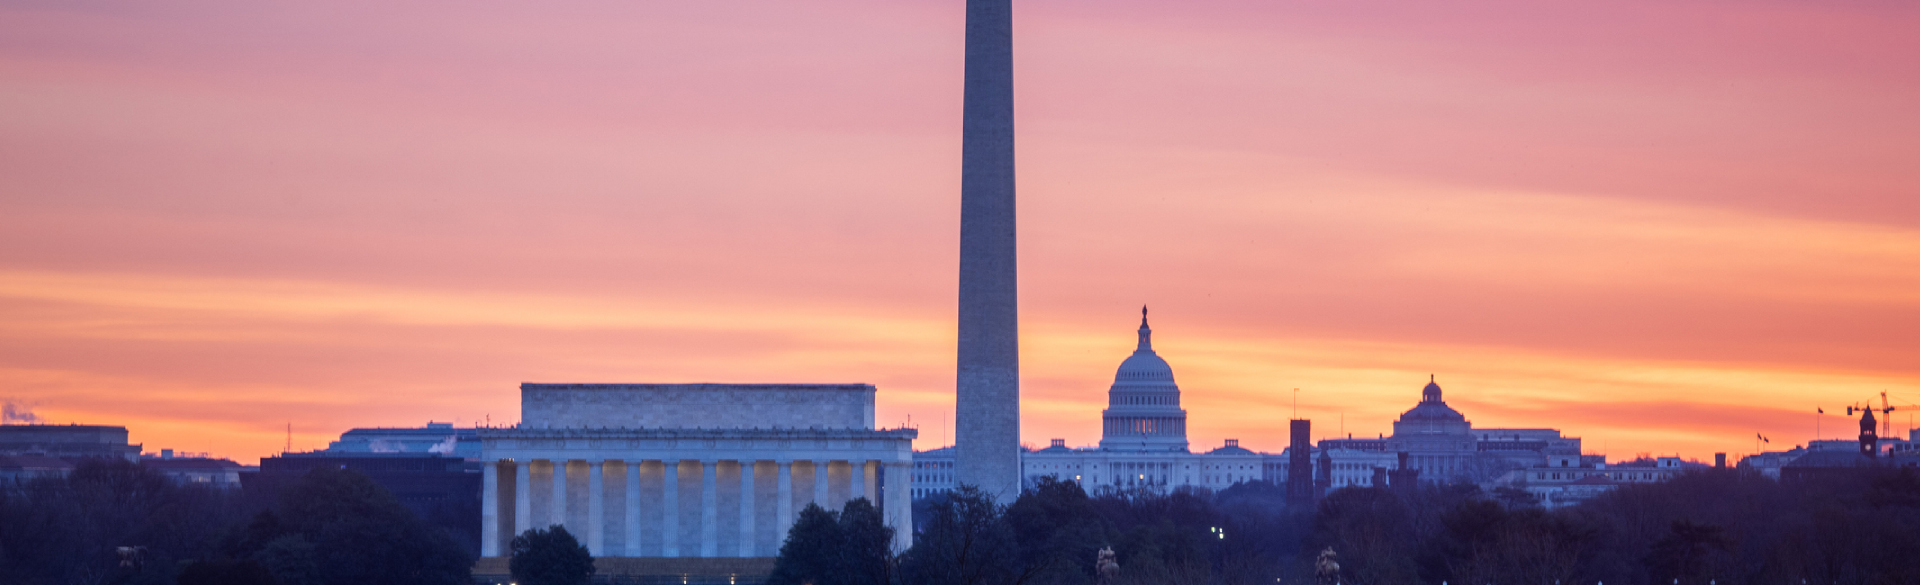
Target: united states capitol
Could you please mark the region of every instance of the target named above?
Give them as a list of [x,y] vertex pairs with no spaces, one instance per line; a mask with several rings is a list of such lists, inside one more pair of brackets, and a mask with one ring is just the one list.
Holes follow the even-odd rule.
[[[1182,393],[1169,362],[1153,349],[1151,327],[1143,310],[1136,349],[1119,364],[1102,411],[1102,438],[1096,446],[1068,447],[1063,439],[1054,439],[1044,448],[1022,450],[1023,479],[1028,486],[1045,477],[1074,481],[1093,494],[1138,490],[1163,493],[1179,489],[1220,490],[1246,481],[1286,485],[1301,451],[1312,464],[1300,477],[1320,493],[1341,487],[1381,485],[1390,471],[1413,471],[1402,476],[1428,482],[1480,484],[1487,487],[1525,483],[1520,475],[1531,469],[1570,468],[1552,473],[1554,480],[1584,475],[1572,470],[1604,468],[1599,455],[1581,455],[1581,440],[1547,428],[1474,428],[1467,417],[1444,402],[1442,389],[1433,378],[1420,391],[1419,402],[1393,422],[1393,433],[1372,438],[1335,437],[1312,443],[1295,432],[1294,443],[1280,453],[1257,452],[1240,446],[1236,438],[1210,450],[1196,451],[1187,439],[1188,413],[1181,405]],[[951,446],[914,452],[912,481],[915,498],[955,489]],[[1676,469],[1677,460],[1664,463]],[[1293,421],[1298,428],[1307,421]]]

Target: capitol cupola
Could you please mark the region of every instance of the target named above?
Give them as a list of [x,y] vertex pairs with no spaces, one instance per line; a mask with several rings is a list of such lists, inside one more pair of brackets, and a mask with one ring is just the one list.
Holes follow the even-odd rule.
[[1186,413],[1180,406],[1180,392],[1170,367],[1152,348],[1151,331],[1147,321],[1147,309],[1143,307],[1136,350],[1120,364],[1109,392],[1109,407],[1103,411],[1103,437],[1100,444],[1102,449],[1124,451],[1185,452],[1189,449],[1185,431]]

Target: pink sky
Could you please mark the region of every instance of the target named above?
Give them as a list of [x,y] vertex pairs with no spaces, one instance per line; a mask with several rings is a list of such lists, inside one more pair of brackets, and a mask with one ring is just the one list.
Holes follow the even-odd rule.
[[[879,421],[919,425],[922,449],[949,442],[956,274],[962,2],[11,2],[0,9],[0,395],[50,421],[124,425],[149,449],[205,450],[247,462],[280,450],[291,422],[295,449],[318,448],[349,427],[517,421],[519,382],[867,382],[880,386]],[[1816,405],[1832,410],[1888,392],[1896,402],[1920,402],[1920,57],[1920,6],[1890,2],[1145,2],[1025,1],[1016,7],[1025,442],[1095,443],[1107,384],[1132,345],[1139,305],[1153,305],[1157,348],[1177,369],[1196,451],[1235,437],[1253,449],[1281,450],[1294,387],[1319,435],[1385,433],[1432,373],[1476,426],[1556,427],[1606,454],[1750,452],[1756,431],[1785,447],[1813,437]],[[1843,436],[1847,422],[1829,415],[1824,434]]]

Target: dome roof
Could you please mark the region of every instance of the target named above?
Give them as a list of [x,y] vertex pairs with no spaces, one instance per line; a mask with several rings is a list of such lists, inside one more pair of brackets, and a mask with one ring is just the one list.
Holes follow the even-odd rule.
[[1441,402],[1423,402],[1401,415],[1400,420],[1409,422],[1416,421],[1426,421],[1465,422],[1465,416]]
[[1442,398],[1442,390],[1430,374],[1430,382],[1423,388],[1421,402],[1401,416],[1401,421],[1440,422],[1465,422],[1463,415],[1446,405]]
[[1151,333],[1143,310],[1142,324],[1138,331],[1139,339],[1136,351],[1122,362],[1117,371],[1114,381],[1116,385],[1165,385],[1170,390],[1177,391],[1170,365],[1153,350],[1151,344]]

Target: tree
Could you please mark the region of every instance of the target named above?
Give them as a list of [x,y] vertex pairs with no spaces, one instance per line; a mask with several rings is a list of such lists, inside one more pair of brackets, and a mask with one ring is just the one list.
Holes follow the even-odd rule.
[[0,583],[35,585],[77,583],[173,584],[180,560],[201,558],[209,552],[209,540],[239,517],[234,493],[209,487],[176,485],[160,473],[124,459],[89,459],[80,461],[66,477],[41,478],[0,489]]
[[846,503],[839,516],[839,529],[843,544],[838,559],[838,572],[843,576],[841,582],[847,585],[890,585],[893,579],[894,558],[892,552],[894,530],[885,525],[882,512],[864,497]]
[[277,507],[259,514],[224,547],[232,558],[254,560],[272,572],[277,580],[286,585],[464,585],[469,582],[473,559],[444,529],[430,526],[403,505],[389,492],[360,473],[350,470],[316,468],[281,492]]
[[197,561],[184,567],[177,578],[177,585],[280,585],[268,569],[259,563],[251,560],[220,559]]
[[1413,562],[1415,541],[1422,534],[1416,531],[1412,512],[1401,498],[1387,489],[1367,487],[1337,489],[1321,502],[1314,524],[1315,548],[1331,548],[1338,551],[1341,573],[1348,583],[1366,585],[1416,582],[1417,568]]
[[839,583],[841,578],[841,549],[846,537],[836,513],[828,511],[816,504],[810,503],[800,512],[781,547],[774,569],[768,580],[768,585],[828,585]]
[[881,512],[865,497],[848,502],[837,514],[812,503],[801,511],[782,546],[773,572],[768,581],[769,585],[888,585],[893,582],[895,559],[892,553],[893,529],[885,525]]
[[1031,575],[1034,582],[1071,584],[1088,583],[1094,579],[1095,564],[1101,549],[1111,545],[1113,531],[1100,515],[1083,489],[1072,480],[1062,481],[1047,475],[1036,480],[1032,489],[1025,492],[1006,509],[1006,518],[1013,530],[1020,549],[1020,574]]
[[510,572],[515,582],[531,585],[586,585],[596,571],[590,551],[582,545],[563,526],[555,525],[548,529],[531,529],[515,537],[510,544],[511,556],[509,563]]
[[919,534],[913,547],[901,559],[900,572],[904,582],[920,585],[994,585],[1019,583],[1019,576],[1016,571],[1018,552],[1012,527],[1005,521],[1003,508],[975,486],[962,485],[947,498],[932,505],[923,531]]
[[1732,551],[1732,541],[1726,536],[1724,527],[1685,520],[1675,520],[1671,525],[1669,533],[1653,543],[1647,562],[1651,573],[1661,582],[1672,580],[1687,583],[1705,582],[1711,580],[1716,557]]
[[1515,508],[1533,507],[1538,505],[1538,498],[1526,490],[1507,486],[1495,487],[1492,493],[1493,498],[1510,509]]
[[1563,515],[1554,515],[1536,507],[1509,511],[1500,503],[1489,500],[1474,500],[1460,503],[1441,515],[1442,529],[1428,537],[1421,555],[1425,580],[1464,583],[1519,583],[1586,582],[1587,552],[1592,550],[1592,531]]

